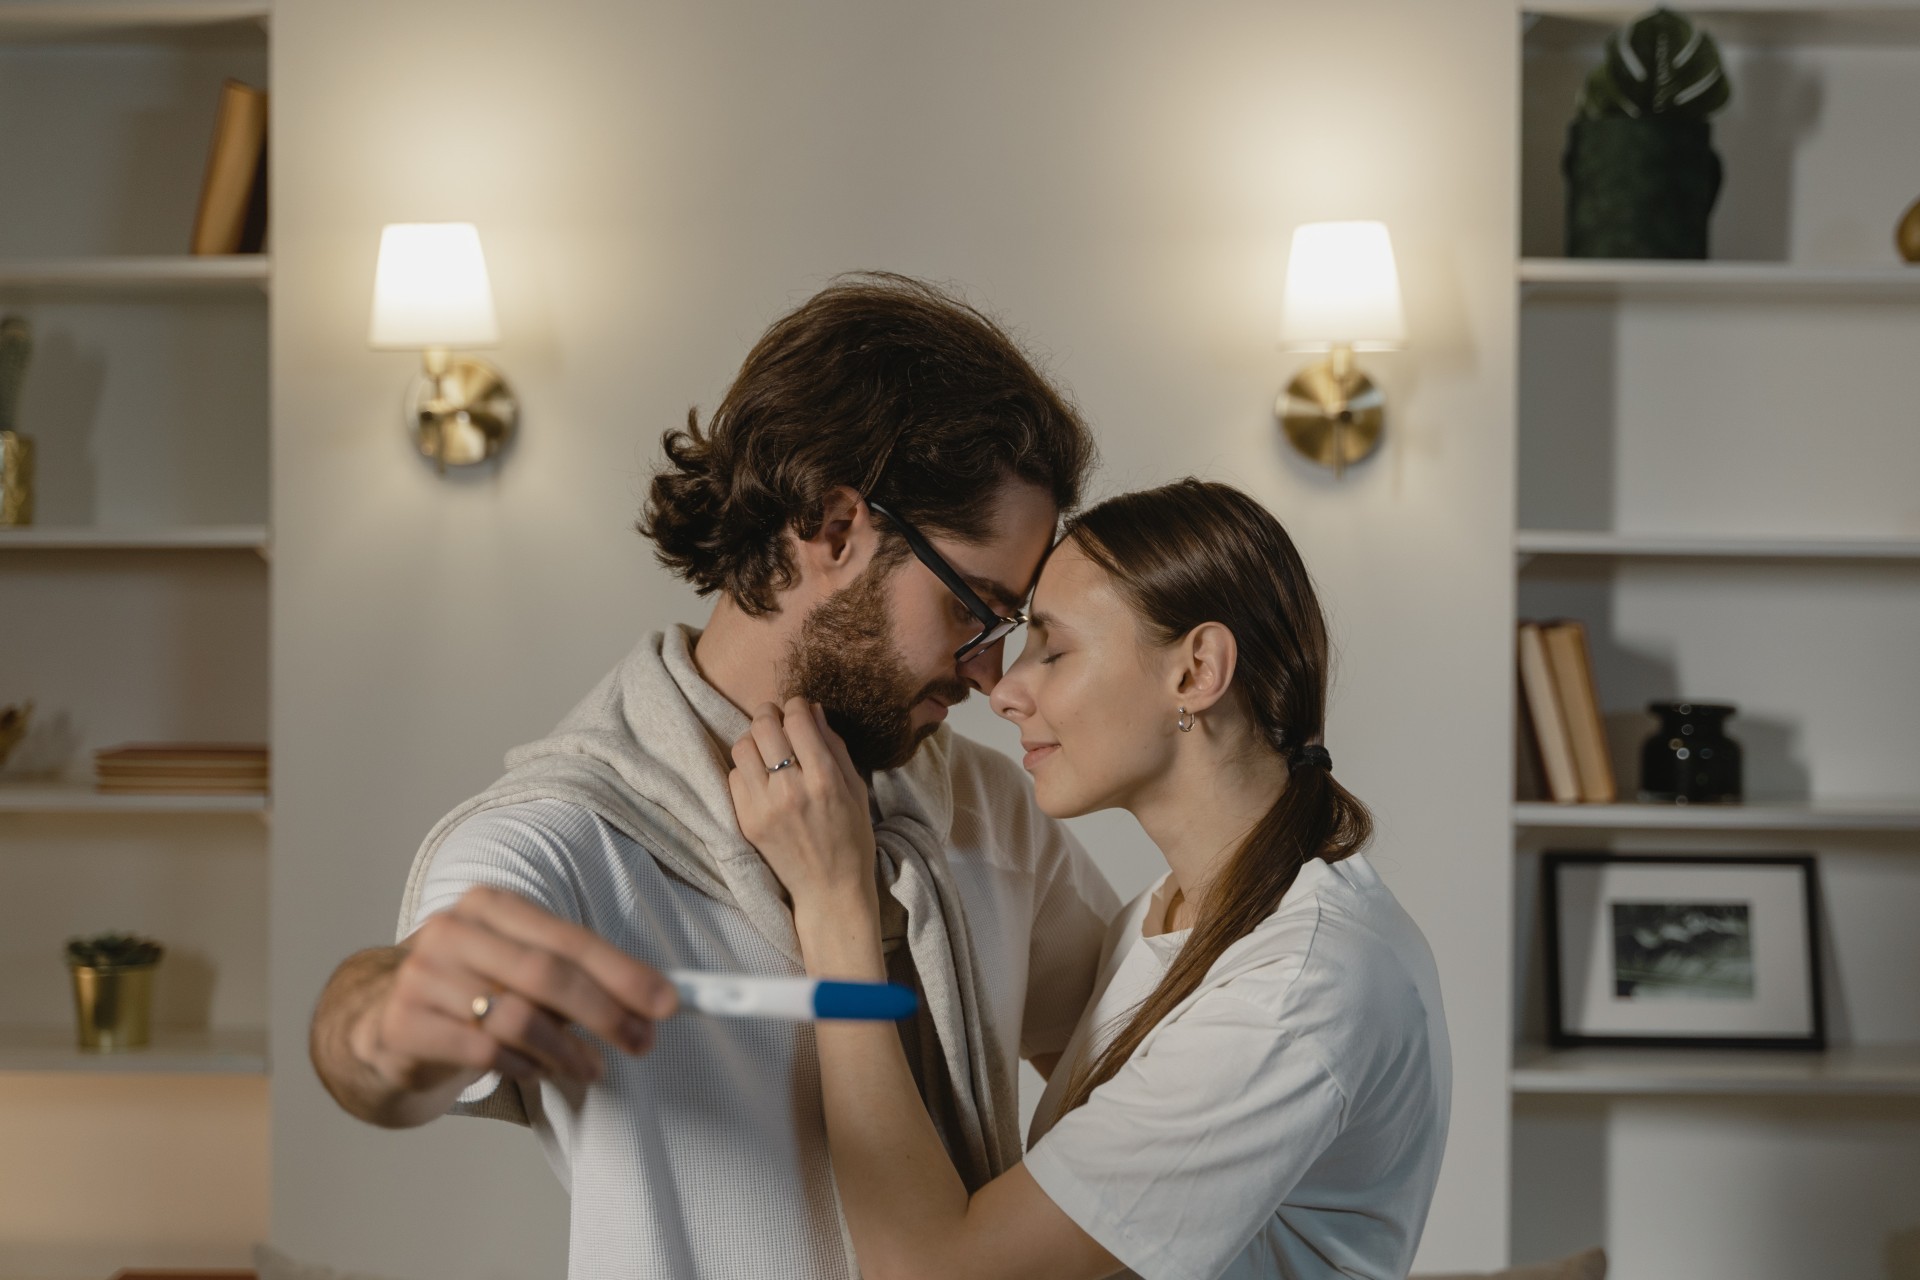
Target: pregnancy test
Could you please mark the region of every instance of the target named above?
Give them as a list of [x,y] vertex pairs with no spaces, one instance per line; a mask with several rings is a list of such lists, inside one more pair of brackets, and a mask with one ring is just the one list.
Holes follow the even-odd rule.
[[896,983],[823,980],[804,977],[766,977],[724,973],[672,970],[666,975],[676,988],[683,1007],[710,1015],[729,1017],[763,1017],[797,1021],[832,1020],[900,1020],[913,1015],[919,1005],[914,991]]

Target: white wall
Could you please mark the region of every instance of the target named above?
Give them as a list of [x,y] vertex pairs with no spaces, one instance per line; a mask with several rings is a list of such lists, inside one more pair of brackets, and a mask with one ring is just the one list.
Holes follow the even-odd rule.
[[[494,777],[504,748],[539,734],[644,630],[704,612],[651,562],[629,525],[661,432],[717,395],[761,326],[840,270],[871,265],[953,280],[1026,333],[1098,425],[1105,452],[1102,493],[1196,472],[1244,484],[1286,520],[1323,586],[1343,655],[1329,742],[1342,775],[1381,816],[1377,861],[1426,929],[1442,965],[1456,1045],[1455,1134],[1422,1265],[1490,1266],[1506,1252],[1509,644],[1516,63],[1512,7],[1498,2],[1220,3],[821,4],[280,0],[275,13],[274,525],[273,1232],[283,1248],[412,1280],[555,1274],[565,1239],[564,1200],[524,1132],[462,1120],[401,1136],[371,1131],[335,1110],[303,1063],[306,1016],[328,971],[350,949],[387,940],[410,851],[437,815]],[[367,351],[364,338],[377,228],[387,220],[472,218],[488,249],[506,341],[496,356],[525,402],[524,440],[495,477],[439,480],[407,453],[397,409],[410,358]],[[1275,350],[1280,280],[1292,225],[1341,215],[1385,218],[1398,239],[1412,349],[1376,360],[1395,414],[1388,453],[1337,485],[1285,453],[1270,404],[1295,363]],[[1124,889],[1139,884],[1150,855],[1126,824],[1094,821],[1086,834]],[[1005,741],[977,712],[962,725]]]

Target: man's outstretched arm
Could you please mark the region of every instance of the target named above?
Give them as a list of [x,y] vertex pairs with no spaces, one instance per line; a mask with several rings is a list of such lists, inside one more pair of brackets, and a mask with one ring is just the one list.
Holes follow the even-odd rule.
[[[430,917],[402,945],[365,950],[349,957],[332,975],[317,1004],[310,1032],[310,1056],[323,1084],[346,1111],[372,1124],[393,1128],[416,1127],[444,1114],[464,1088],[495,1069],[525,1082],[547,1077],[594,1082],[604,1071],[596,1049],[568,1029],[573,1022],[637,1057],[652,1047],[654,1022],[677,1009],[676,991],[662,975],[602,939],[506,890],[476,885],[447,910]],[[484,1018],[474,1017],[474,1001],[489,996]]]

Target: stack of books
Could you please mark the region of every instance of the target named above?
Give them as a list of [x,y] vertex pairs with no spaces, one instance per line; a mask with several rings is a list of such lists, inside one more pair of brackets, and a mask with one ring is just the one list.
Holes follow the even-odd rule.
[[1518,655],[1522,701],[1531,730],[1532,756],[1549,798],[1556,803],[1614,803],[1618,794],[1593,677],[1585,629],[1579,621],[1521,622]]
[[179,743],[127,744],[94,752],[99,791],[106,793],[133,794],[263,794],[269,789],[268,747],[255,744]]

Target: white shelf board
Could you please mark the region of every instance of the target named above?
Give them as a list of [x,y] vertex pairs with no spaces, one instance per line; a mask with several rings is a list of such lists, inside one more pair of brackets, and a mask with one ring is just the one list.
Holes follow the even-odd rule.
[[1524,556],[1581,556],[1613,558],[1920,561],[1920,537],[1759,537],[1520,529],[1515,534],[1515,553]]
[[1638,1049],[1590,1048],[1555,1050],[1537,1046],[1521,1047],[1509,1077],[1514,1094],[1790,1096],[1920,1096],[1920,1045],[1836,1047],[1823,1053],[1696,1049]]
[[1514,826],[1523,829],[1696,831],[1920,832],[1920,797],[1904,800],[1827,800],[1814,802],[1686,805],[1658,804],[1558,804],[1547,802],[1518,802],[1513,807]]
[[119,551],[158,550],[251,550],[264,553],[268,545],[268,531],[265,525],[239,525],[138,529],[77,526],[38,526],[22,528],[0,528],[0,550],[96,550]]
[[[1908,0],[1870,0],[1831,7],[1802,0],[1705,0],[1687,5],[1685,11],[1720,42],[1731,45],[1920,45],[1920,10]],[[1529,44],[1556,46],[1591,44],[1645,12],[1645,7],[1563,0],[1528,0],[1523,6]]]
[[1584,295],[1660,295],[1701,298],[1732,294],[1825,297],[1858,296],[1920,300],[1920,266],[1891,263],[1883,266],[1819,267],[1775,262],[1522,258],[1517,269],[1523,296]]
[[270,798],[263,794],[205,794],[201,795],[100,793],[88,784],[61,782],[27,784],[12,781],[0,784],[0,813],[81,814],[267,813]]
[[192,1031],[155,1029],[149,1047],[113,1052],[80,1051],[73,1027],[41,1028],[0,1027],[0,1072],[77,1072],[131,1074],[199,1074],[264,1075],[267,1071],[266,1034],[263,1028],[221,1028]]
[[220,27],[242,25],[262,30],[270,19],[270,5],[254,0],[193,0],[146,3],[98,3],[91,0],[64,2],[57,0],[30,0],[24,3],[0,3],[0,42],[51,42],[139,40],[192,40]]
[[0,293],[138,293],[147,292],[265,290],[270,280],[271,268],[269,256],[264,254],[215,255],[115,256],[0,260]]

